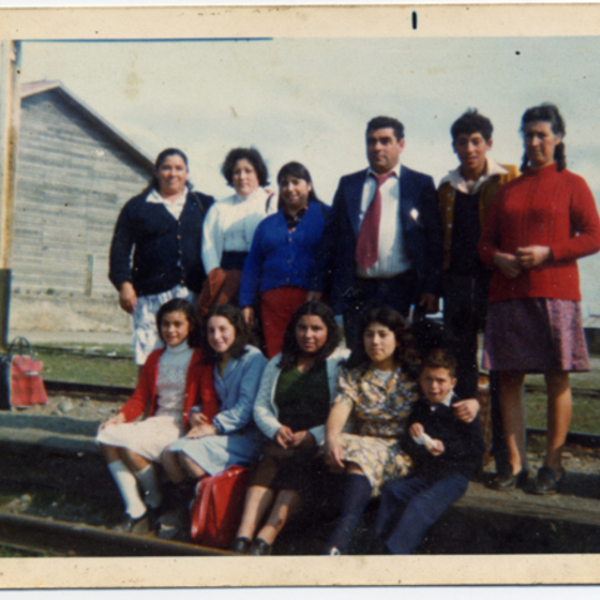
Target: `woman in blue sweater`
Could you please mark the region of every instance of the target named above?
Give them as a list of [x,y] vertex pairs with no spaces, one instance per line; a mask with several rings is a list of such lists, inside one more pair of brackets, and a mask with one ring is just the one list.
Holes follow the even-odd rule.
[[261,222],[255,233],[251,249],[243,269],[240,292],[240,305],[247,323],[252,324],[254,317],[253,307],[257,292],[260,291],[261,321],[267,354],[270,359],[282,350],[284,332],[293,314],[306,300],[307,293],[314,285],[314,267],[317,250],[322,236],[329,209],[317,197],[314,191],[310,174],[304,166],[297,162],[290,162],[282,167],[278,174],[280,211]]
[[206,276],[200,257],[203,219],[214,200],[211,196],[192,191],[188,178],[188,160],[183,152],[175,148],[169,148],[162,151],[156,159],[152,181],[139,195],[132,198],[123,206],[116,224],[110,250],[109,278],[119,293],[119,303],[122,309],[134,317],[134,351],[136,363],[141,367],[159,341],[155,320],[159,307],[174,297],[186,299],[195,305]]

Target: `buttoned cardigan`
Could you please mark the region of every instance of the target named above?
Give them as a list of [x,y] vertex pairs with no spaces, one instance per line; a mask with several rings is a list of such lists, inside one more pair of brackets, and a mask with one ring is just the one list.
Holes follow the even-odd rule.
[[[189,192],[179,219],[175,219],[162,204],[146,202],[146,194],[141,194],[129,200],[123,207],[116,223],[110,250],[110,261],[109,278],[118,291],[124,281],[131,281],[138,297],[164,292],[180,284],[199,294],[206,277],[201,259],[202,226],[205,214],[214,200],[211,196],[195,192]],[[133,261],[130,259],[133,248]]]
[[263,292],[284,286],[296,286],[307,290],[315,289],[315,263],[329,208],[319,201],[310,201],[306,212],[293,232],[289,231],[283,209],[261,221],[255,233],[251,249],[244,266],[241,282],[239,303],[240,307],[252,306],[257,289]]

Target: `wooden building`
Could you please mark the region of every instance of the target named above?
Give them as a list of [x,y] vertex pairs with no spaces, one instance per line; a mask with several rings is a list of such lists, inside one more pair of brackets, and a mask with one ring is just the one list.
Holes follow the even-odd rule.
[[44,81],[22,85],[21,118],[17,171],[17,195],[15,203],[12,294],[42,294],[48,296],[115,297],[115,291],[108,279],[108,252],[114,226],[122,204],[141,190],[151,177],[153,162],[113,127],[71,93],[59,81]]

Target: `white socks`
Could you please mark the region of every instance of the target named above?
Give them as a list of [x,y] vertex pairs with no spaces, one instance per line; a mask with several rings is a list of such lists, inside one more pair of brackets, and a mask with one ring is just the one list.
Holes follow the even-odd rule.
[[144,493],[144,498],[145,504],[151,508],[158,508],[162,501],[162,495],[159,488],[155,470],[152,465],[148,465],[147,467],[133,474],[139,483]]
[[116,483],[125,504],[125,511],[134,519],[140,518],[146,511],[146,506],[141,498],[138,490],[136,478],[129,470],[122,461],[119,460],[108,464],[108,468]]

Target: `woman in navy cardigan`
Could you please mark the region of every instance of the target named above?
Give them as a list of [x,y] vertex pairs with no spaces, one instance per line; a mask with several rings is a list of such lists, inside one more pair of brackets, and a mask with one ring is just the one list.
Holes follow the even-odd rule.
[[254,304],[257,292],[260,290],[261,320],[267,354],[270,359],[282,350],[284,332],[293,314],[306,300],[307,291],[314,285],[314,267],[316,255],[323,232],[329,209],[316,197],[309,171],[299,162],[290,162],[282,167],[278,174],[280,210],[262,221],[255,232],[251,249],[243,269],[240,292],[240,306],[247,322],[252,325],[254,318]]
[[186,155],[176,148],[167,148],[157,156],[152,182],[141,193],[128,201],[123,207],[116,224],[111,245],[109,278],[119,293],[119,305],[134,318],[134,350],[136,363],[141,366],[159,341],[154,318],[160,306],[174,297],[186,299],[195,305],[206,276],[200,257],[203,219],[214,198],[192,190],[188,180],[188,163]]

